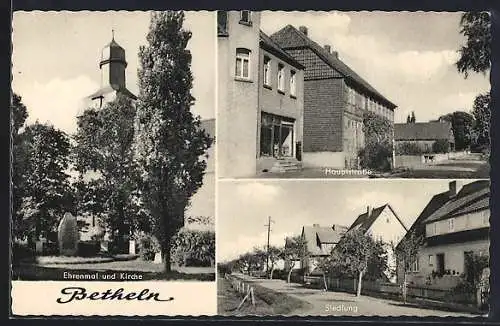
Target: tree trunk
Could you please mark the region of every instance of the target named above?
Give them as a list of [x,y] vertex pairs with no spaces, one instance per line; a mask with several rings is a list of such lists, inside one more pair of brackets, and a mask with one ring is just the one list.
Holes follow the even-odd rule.
[[327,291],[328,291],[328,288],[326,279],[326,275],[323,273],[324,290]]
[[269,274],[269,279],[272,279],[273,277],[274,267],[275,266],[271,267],[270,276]]
[[356,295],[358,298],[361,294],[361,290],[362,282],[363,272],[359,272],[358,283],[357,287],[357,291]]
[[293,269],[291,267],[288,273],[287,279],[287,283],[290,283],[291,275]]
[[170,273],[171,271],[171,264],[170,245],[170,239],[164,241],[164,245],[162,249],[162,255],[164,260],[165,270],[166,273]]

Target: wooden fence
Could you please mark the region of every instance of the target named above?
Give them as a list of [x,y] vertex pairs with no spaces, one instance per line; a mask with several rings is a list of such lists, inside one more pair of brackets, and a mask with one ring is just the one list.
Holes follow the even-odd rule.
[[229,274],[225,274],[224,277],[231,285],[233,289],[243,297],[242,301],[240,303],[236,309],[237,310],[239,310],[243,305],[246,301],[248,299],[250,300],[252,305],[255,306],[255,299],[254,290],[252,286],[248,283],[245,283],[244,281]]

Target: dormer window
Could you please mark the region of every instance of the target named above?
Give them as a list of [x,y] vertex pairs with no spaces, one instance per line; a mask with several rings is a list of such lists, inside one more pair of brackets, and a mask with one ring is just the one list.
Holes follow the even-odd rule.
[[247,10],[243,10],[241,11],[240,12],[240,24],[249,25],[247,26],[252,26],[251,13],[251,11]]
[[236,58],[235,73],[235,77],[241,79],[250,79],[250,50],[242,48],[238,48],[237,50],[236,48]]

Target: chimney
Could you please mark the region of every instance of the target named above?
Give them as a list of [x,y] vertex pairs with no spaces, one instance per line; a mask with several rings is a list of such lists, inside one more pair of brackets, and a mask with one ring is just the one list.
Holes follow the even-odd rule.
[[313,227],[317,228],[318,226],[319,228],[319,224],[313,224]]
[[455,181],[451,181],[450,183],[449,181],[449,197],[453,197],[457,195],[460,191],[462,187],[462,183],[460,182]]
[[338,52],[337,51],[333,51],[332,53],[338,60]]
[[324,45],[324,49],[329,53],[331,53],[331,46],[327,44],[328,45]]
[[367,206],[367,216],[370,217],[372,212],[372,207],[371,206]]
[[308,31],[307,27],[303,26],[300,26],[299,29],[299,31],[303,33],[304,35],[308,36]]

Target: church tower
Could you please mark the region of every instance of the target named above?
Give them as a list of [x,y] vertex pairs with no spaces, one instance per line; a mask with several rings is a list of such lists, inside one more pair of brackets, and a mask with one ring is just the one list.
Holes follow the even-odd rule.
[[100,108],[106,103],[114,100],[118,93],[125,95],[134,100],[138,98],[126,88],[126,75],[125,71],[127,66],[125,51],[114,39],[114,31],[112,31],[112,41],[102,49],[99,65],[101,73],[101,85],[99,90],[88,97],[92,102],[92,106]]

